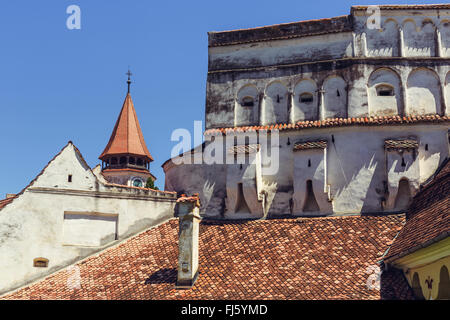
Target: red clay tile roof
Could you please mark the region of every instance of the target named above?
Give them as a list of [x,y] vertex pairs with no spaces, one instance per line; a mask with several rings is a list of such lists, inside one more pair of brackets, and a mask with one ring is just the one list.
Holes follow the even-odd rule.
[[99,159],[103,160],[105,157],[113,155],[123,155],[128,154],[146,157],[150,161],[154,161],[146,146],[132,100],[131,95],[128,93],[126,97],[122,108],[108,143],[106,147],[100,156]]
[[450,236],[450,161],[447,159],[440,171],[434,177],[414,198],[407,214],[407,221],[404,227],[396,238],[389,250],[384,259],[389,262],[427,246],[446,237]]
[[199,198],[199,194],[197,193],[192,196],[187,196],[184,194],[183,194],[177,199],[177,203],[193,202],[197,202],[199,204],[200,199]]
[[70,290],[66,284],[73,271],[65,269],[47,277],[43,280],[2,297],[4,299],[372,299],[389,298],[412,299],[411,291],[401,273],[395,276],[391,271],[381,275],[381,290],[367,288],[368,266],[375,266],[404,222],[404,215],[389,215],[385,216],[361,216],[243,221],[202,221],[200,225],[199,254],[199,277],[193,288],[188,290],[175,290],[178,253],[178,220],[174,219],[129,239],[115,247],[110,248],[77,264],[81,277],[81,289]]
[[293,150],[295,151],[299,150],[316,149],[323,149],[327,147],[327,141],[323,140],[319,141],[315,141],[299,142],[294,144],[294,146]]
[[312,128],[348,126],[362,125],[366,126],[377,125],[394,125],[428,123],[445,123],[450,121],[450,116],[428,115],[422,116],[395,116],[348,118],[337,118],[312,121],[300,121],[294,124],[288,123],[284,123],[268,125],[242,126],[242,127],[214,128],[209,129],[205,131],[204,135],[214,135],[238,132],[282,130],[302,130]]
[[17,196],[9,198],[8,198],[1,200],[0,201],[0,209],[1,209],[7,205],[8,204],[12,202]]

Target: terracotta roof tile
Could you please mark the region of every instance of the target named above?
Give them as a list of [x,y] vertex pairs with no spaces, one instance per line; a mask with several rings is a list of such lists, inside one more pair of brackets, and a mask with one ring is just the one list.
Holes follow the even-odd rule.
[[[342,118],[337,118],[312,121],[300,121],[289,126],[279,126],[278,130],[302,130],[310,128],[323,128],[344,126],[363,125],[397,125],[417,123],[445,123],[450,121],[450,116],[428,115],[430,116],[419,116],[415,117],[407,116],[402,117],[400,116],[366,117],[356,118],[350,118],[346,119]],[[212,128],[205,131],[204,135],[213,135],[241,132],[267,130],[272,130],[276,127],[273,125],[257,125],[253,126],[234,127],[226,128]]]
[[388,272],[381,276],[381,290],[367,288],[368,267],[376,264],[404,221],[404,215],[362,216],[244,221],[202,221],[200,225],[199,252],[199,278],[191,290],[175,290],[178,253],[178,219],[171,220],[76,264],[80,268],[81,289],[70,289],[67,285],[68,278],[73,273],[67,268],[47,277],[43,280],[2,297],[4,299],[374,299],[393,298],[412,299],[411,291],[401,275],[394,276]]
[[109,155],[116,155],[129,154],[146,157],[149,161],[154,161],[148,150],[144,140],[143,136],[135,110],[132,99],[130,94],[128,93],[126,97],[121,111],[117,120],[109,141],[106,147],[98,159],[103,159]]
[[396,149],[416,149],[420,146],[419,145],[418,141],[414,139],[387,139],[389,140],[385,140],[385,147],[387,150]]
[[183,194],[177,199],[177,203],[195,202],[200,206],[200,201],[199,194],[197,193],[191,196],[187,196],[184,194]]
[[312,149],[323,149],[327,147],[327,141],[323,140],[319,141],[313,141],[299,142],[294,144],[294,148],[293,149],[294,151]]
[[242,145],[234,146],[228,149],[228,153],[235,154],[244,154],[255,153],[259,151],[260,147],[260,145],[258,144],[253,144],[249,145]]

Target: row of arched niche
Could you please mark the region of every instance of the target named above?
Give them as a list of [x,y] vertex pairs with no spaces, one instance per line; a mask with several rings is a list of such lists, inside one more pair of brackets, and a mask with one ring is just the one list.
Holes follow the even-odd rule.
[[431,57],[435,56],[446,57],[450,57],[450,20],[444,19],[435,23],[432,19],[426,18],[416,21],[412,18],[408,18],[400,22],[393,18],[388,18],[381,22],[381,29],[375,28],[372,29],[366,28],[364,32],[365,38],[365,44],[367,52],[366,56],[393,56],[416,57]]
[[[259,92],[256,86],[252,84],[246,84],[237,92],[235,110],[235,126],[254,124],[294,123],[299,121],[335,118],[345,118],[349,115],[347,111],[348,91],[347,83],[341,76],[335,75],[325,79],[320,88],[313,79],[308,78],[300,80],[290,93],[285,84],[279,81],[274,81],[267,85],[263,93]],[[443,114],[445,109],[441,107],[444,93],[446,95],[445,100],[450,101],[450,71],[447,75],[443,94],[439,78],[435,71],[425,68],[418,68],[411,71],[407,78],[406,85],[403,85],[399,74],[392,69],[383,67],[374,71],[369,77],[367,84],[367,98],[362,93],[360,98],[356,99],[358,105],[353,106],[352,117],[358,114],[374,116]],[[364,106],[366,98],[369,107]],[[358,108],[369,108],[365,110],[357,110]]]

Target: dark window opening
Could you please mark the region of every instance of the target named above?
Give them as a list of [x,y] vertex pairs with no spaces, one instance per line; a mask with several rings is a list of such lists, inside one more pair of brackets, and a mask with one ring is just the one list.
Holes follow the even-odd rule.
[[339,90],[337,90],[337,91],[337,95],[339,98],[340,94]]
[[143,160],[139,158],[137,161],[137,165],[139,166],[143,166],[144,164]]
[[426,144],[425,147],[425,151],[428,151],[428,144]]
[[33,261],[33,265],[34,267],[38,267],[43,268],[48,267],[48,264],[49,260],[45,258],[35,258]]
[[309,103],[313,102],[313,95],[310,93],[304,93],[302,94],[301,94],[299,98],[299,102],[304,103]]
[[402,159],[401,166],[404,167],[406,166],[406,164],[403,156]]
[[117,161],[118,161],[116,157],[115,157],[111,159],[111,165],[117,165]]
[[254,99],[251,97],[244,97],[242,100],[241,105],[247,107],[253,107],[254,105]]
[[68,175],[68,182],[71,183],[72,181],[72,175],[70,175],[72,174]]
[[250,210],[246,201],[245,200],[243,191],[243,187],[242,183],[238,183],[237,206],[236,204],[236,207],[235,212],[238,213],[250,213]]
[[135,164],[135,158],[134,157],[130,157],[129,160],[129,164]]
[[312,160],[308,159],[308,167],[311,167],[311,161]]
[[399,181],[399,184],[398,189],[395,201],[395,208],[398,210],[405,210],[409,207],[412,197],[409,182],[406,178],[404,178]]
[[420,280],[417,272],[413,274],[412,289],[416,298],[420,300],[424,300],[426,298],[424,298],[420,284]]
[[121,157],[120,160],[120,164],[125,164],[127,160],[126,157]]
[[380,96],[394,96],[394,88],[390,86],[384,85],[377,87],[377,95]]
[[313,189],[312,181],[310,180],[309,179],[306,183],[306,198],[303,210],[305,212],[316,212],[320,211],[317,201],[314,194]]
[[449,300],[450,298],[450,283],[449,272],[446,266],[444,266],[446,265],[442,266],[440,272],[440,276],[437,299],[440,300]]

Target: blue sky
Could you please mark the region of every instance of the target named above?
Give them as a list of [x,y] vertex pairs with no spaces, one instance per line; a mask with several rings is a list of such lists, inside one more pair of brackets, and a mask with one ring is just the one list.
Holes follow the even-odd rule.
[[[162,189],[164,185],[164,174],[160,165],[168,159],[175,142],[170,141],[172,131],[177,128],[185,128],[193,132],[193,120],[204,120],[204,110],[207,67],[207,32],[254,27],[302,20],[324,18],[348,14],[352,5],[403,3],[433,3],[437,1],[345,1],[325,0],[305,1],[271,0],[245,1],[241,0],[213,1],[75,0],[67,1],[63,0],[27,1],[1,1],[0,8],[0,71],[0,200],[7,193],[17,193],[35,177],[55,154],[72,139],[92,168],[99,163],[98,157],[107,143],[126,94],[126,72],[129,65],[133,74],[132,96],[148,148],[155,160],[151,166],[151,171],[158,179],[156,184]],[[73,3],[81,8],[81,30],[68,30],[66,26],[66,8]]]

